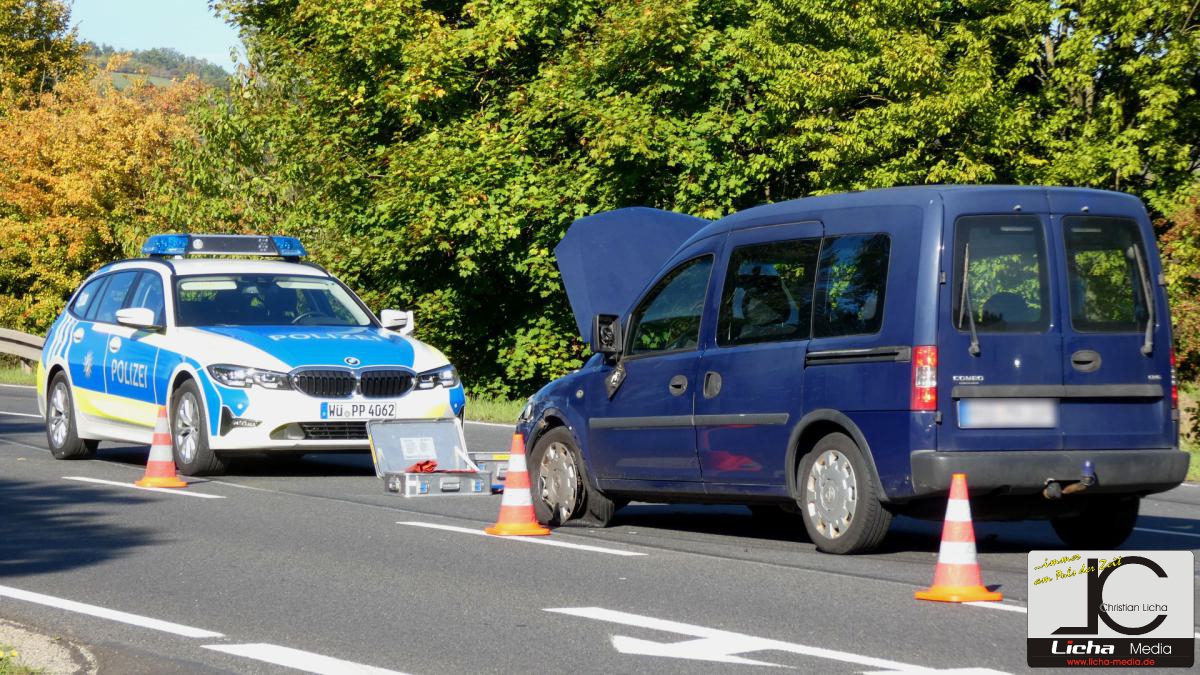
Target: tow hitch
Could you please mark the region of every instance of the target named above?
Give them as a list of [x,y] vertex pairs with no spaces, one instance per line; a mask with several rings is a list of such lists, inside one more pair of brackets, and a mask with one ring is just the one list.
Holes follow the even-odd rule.
[[1048,479],[1042,493],[1047,500],[1057,500],[1063,496],[1081,493],[1096,484],[1096,477],[1093,463],[1089,460],[1085,460],[1079,481],[1064,484],[1058,480]]

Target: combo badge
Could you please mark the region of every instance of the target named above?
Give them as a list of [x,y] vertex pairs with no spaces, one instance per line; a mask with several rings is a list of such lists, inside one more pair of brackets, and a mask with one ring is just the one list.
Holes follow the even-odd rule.
[[1192,667],[1194,663],[1194,557],[1192,551],[1032,551],[1028,563],[1028,666],[1038,667]]

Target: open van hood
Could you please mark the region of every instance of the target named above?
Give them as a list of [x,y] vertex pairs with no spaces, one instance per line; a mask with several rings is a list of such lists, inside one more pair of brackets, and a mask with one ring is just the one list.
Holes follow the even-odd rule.
[[678,213],[643,207],[633,207],[598,213],[574,221],[555,250],[556,261],[583,340],[589,342],[592,318],[596,313],[619,314],[625,312],[654,275],[680,246],[710,221]]

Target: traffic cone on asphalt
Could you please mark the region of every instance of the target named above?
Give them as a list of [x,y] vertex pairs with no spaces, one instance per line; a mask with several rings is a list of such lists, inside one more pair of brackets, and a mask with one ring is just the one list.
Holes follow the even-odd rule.
[[157,488],[181,488],[186,487],[187,483],[178,478],[173,458],[172,441],[166,407],[160,406],[153,436],[148,460],[143,478],[135,482],[135,486]]
[[537,522],[532,503],[529,474],[526,467],[525,444],[523,434],[515,433],[512,440],[506,480],[498,520],[494,526],[485,528],[485,532],[493,535],[512,536],[549,535],[551,531]]
[[940,548],[932,587],[915,592],[916,599],[949,602],[998,601],[1002,599],[1002,593],[990,591],[982,584],[980,569],[977,559],[975,541],[969,503],[966,473],[953,474]]

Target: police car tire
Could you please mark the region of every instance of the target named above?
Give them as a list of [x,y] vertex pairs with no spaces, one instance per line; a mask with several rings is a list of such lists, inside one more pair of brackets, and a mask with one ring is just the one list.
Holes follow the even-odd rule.
[[[600,528],[607,527],[610,523],[617,508],[616,503],[601,492],[591,486],[585,464],[571,432],[565,427],[558,427],[550,430],[538,438],[530,454],[529,463],[531,486],[537,486],[542,454],[551,443],[558,442],[568,448],[575,464],[581,489],[581,503],[577,504],[570,522],[577,525]],[[558,526],[567,524],[558,520],[535,494],[533,500],[538,520],[552,526]]]
[[1075,515],[1051,518],[1051,525],[1061,540],[1071,549],[1094,550],[1114,549],[1123,543],[1134,531],[1140,507],[1140,497],[1110,496],[1092,497],[1082,511]]
[[[861,450],[853,440],[843,433],[831,433],[821,438],[803,458],[799,464],[796,481],[797,501],[803,522],[810,539],[819,551],[835,554],[855,554],[868,553],[877,548],[887,534],[893,515],[880,501],[873,473]],[[809,472],[819,457],[828,450],[836,450],[847,458],[854,472],[857,496],[856,510],[850,525],[844,533],[834,538],[827,537],[820,533],[808,512],[806,491]]]
[[[79,438],[74,412],[75,408],[70,385],[65,375],[60,372],[55,375],[47,389],[47,420],[46,429],[48,446],[54,458],[64,460],[90,459],[94,457],[99,441]],[[50,411],[49,407],[51,398],[55,390],[59,385],[64,388],[70,414],[68,415],[66,435],[61,446],[57,448],[53,441],[49,423]]]
[[[209,447],[207,421],[198,387],[193,380],[187,380],[174,391],[171,400],[170,417],[173,455],[177,470],[181,474],[193,476],[218,475],[225,473],[227,461],[218,455]],[[184,461],[180,453],[175,432],[175,423],[181,403],[187,394],[191,394],[196,404],[197,423],[199,432],[195,454],[191,462]]]

